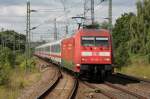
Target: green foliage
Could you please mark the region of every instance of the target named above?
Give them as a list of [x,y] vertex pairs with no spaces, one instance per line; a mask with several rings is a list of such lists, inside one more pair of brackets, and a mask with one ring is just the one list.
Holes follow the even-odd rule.
[[19,64],[21,65],[19,65],[21,70],[25,70],[30,71],[34,70],[35,68],[36,63],[34,58],[28,59],[26,62],[25,57],[24,60]]
[[118,47],[123,43],[123,44],[128,45],[126,44],[125,43],[131,39],[130,36],[131,32],[129,31],[130,27],[130,22],[131,18],[135,15],[133,13],[129,13],[129,14],[126,13],[124,14],[119,18],[116,20],[116,23],[113,30],[113,36],[115,49]]
[[25,49],[25,43],[26,39],[25,35],[17,33],[17,32],[9,30],[5,31],[0,32],[0,45],[10,48],[12,51],[13,49],[17,50],[21,49],[21,51],[24,51]]
[[10,65],[6,64],[0,67],[0,85],[8,84],[9,83],[10,71]]
[[1,66],[6,64],[11,65],[9,64],[13,64],[14,60],[13,59],[13,53],[10,49],[5,47],[5,48],[0,47],[0,64]]
[[143,54],[147,55],[146,54],[150,53],[150,23],[149,25],[150,21],[150,1],[148,0],[144,0],[143,2],[139,1],[137,4],[137,16],[136,16],[132,18],[130,23],[131,37],[132,40],[128,43],[130,43],[130,46],[132,53],[138,54],[137,53]]
[[119,18],[117,20],[113,30],[113,39],[115,54],[115,63],[120,66],[127,65],[128,61],[131,61],[129,60],[131,56],[131,55],[135,55],[140,54],[138,55],[143,55],[148,59],[146,59],[150,64],[150,23],[149,25],[150,21],[150,1],[148,0],[145,0],[137,2],[137,15],[136,15],[132,13],[126,13],[124,14]]
[[117,51],[115,55],[115,64],[119,65],[117,66],[122,66],[126,65],[130,62],[129,58],[129,54],[127,49],[125,45],[123,44],[119,46],[116,50]]
[[32,71],[34,71],[36,63],[35,64],[35,59],[33,58],[27,60],[27,67],[26,64],[25,55],[23,54],[17,53],[16,56],[16,60],[13,53],[10,49],[5,47],[6,48],[0,47],[0,85],[5,85],[9,84],[10,79],[11,75],[11,73],[13,70],[14,72],[16,68],[15,68],[13,64],[15,63],[15,66],[17,66],[17,69],[23,71],[27,70],[31,72]]
[[9,79],[9,78],[10,69],[14,68],[10,65],[13,64],[14,61],[12,57],[13,57],[13,55],[12,51],[8,48],[1,48],[0,46],[0,85],[3,84],[4,84],[8,83]]
[[120,66],[125,65],[127,64],[129,60],[129,55],[128,48],[129,44],[128,46],[128,41],[131,40],[130,36],[131,32],[129,30],[130,26],[129,28],[130,24],[129,26],[130,22],[130,20],[134,15],[133,13],[129,13],[129,14],[126,13],[121,16],[121,17],[116,20],[116,23],[113,30],[113,39],[115,54],[115,63]]

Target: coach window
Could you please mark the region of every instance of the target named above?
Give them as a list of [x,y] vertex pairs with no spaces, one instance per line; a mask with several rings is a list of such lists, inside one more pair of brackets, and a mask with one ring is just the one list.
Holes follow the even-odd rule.
[[51,52],[55,51],[54,50],[53,44],[51,47]]
[[60,50],[60,45],[58,43],[57,47],[57,51],[59,54]]
[[50,50],[50,46],[47,46],[46,48],[46,52],[49,52]]
[[95,42],[95,46],[109,46],[109,44],[108,39],[109,41],[108,37],[96,37]]
[[82,37],[82,46],[94,46],[95,38],[90,36],[86,36],[88,37]]
[[59,53],[60,51],[60,45],[59,44],[55,45],[56,48],[56,52]]

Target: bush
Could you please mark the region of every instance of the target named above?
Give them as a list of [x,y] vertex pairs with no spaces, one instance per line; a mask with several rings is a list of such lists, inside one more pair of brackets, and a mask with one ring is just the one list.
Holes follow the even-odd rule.
[[4,64],[12,65],[13,64],[15,60],[13,58],[13,52],[8,48],[1,48],[0,46],[0,65],[6,65]]
[[9,83],[10,70],[10,66],[6,64],[2,66],[0,64],[0,85],[4,85],[5,83],[5,85]]
[[129,55],[128,51],[125,46],[126,45],[122,44],[116,49],[115,58],[115,64],[120,67],[120,66],[124,66],[128,64],[129,64],[130,60],[129,62]]
[[21,70],[27,70],[27,69],[31,71],[32,70],[35,68],[36,63],[34,58],[30,58],[32,59],[28,59],[27,62],[25,59],[21,62],[20,67]]
[[13,55],[12,51],[8,48],[4,48],[0,47],[0,85],[7,84],[9,81],[9,77],[11,68],[13,68],[12,64],[13,64],[14,61],[12,57],[13,57]]

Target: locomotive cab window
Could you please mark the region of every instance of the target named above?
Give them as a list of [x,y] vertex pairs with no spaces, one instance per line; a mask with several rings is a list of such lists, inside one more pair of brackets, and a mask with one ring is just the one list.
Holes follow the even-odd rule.
[[96,37],[95,42],[95,46],[107,46],[105,47],[109,46],[109,42],[108,39],[109,41],[108,37]]
[[94,37],[88,36],[84,36],[83,38],[82,36],[81,42],[82,46],[107,46],[105,47],[109,46],[109,38],[107,37]]
[[95,38],[93,37],[82,37],[82,46],[94,46]]

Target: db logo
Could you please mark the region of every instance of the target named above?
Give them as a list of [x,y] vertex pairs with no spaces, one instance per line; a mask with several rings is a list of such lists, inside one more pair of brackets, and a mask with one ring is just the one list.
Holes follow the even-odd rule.
[[98,56],[100,54],[97,52],[93,52],[93,56]]

